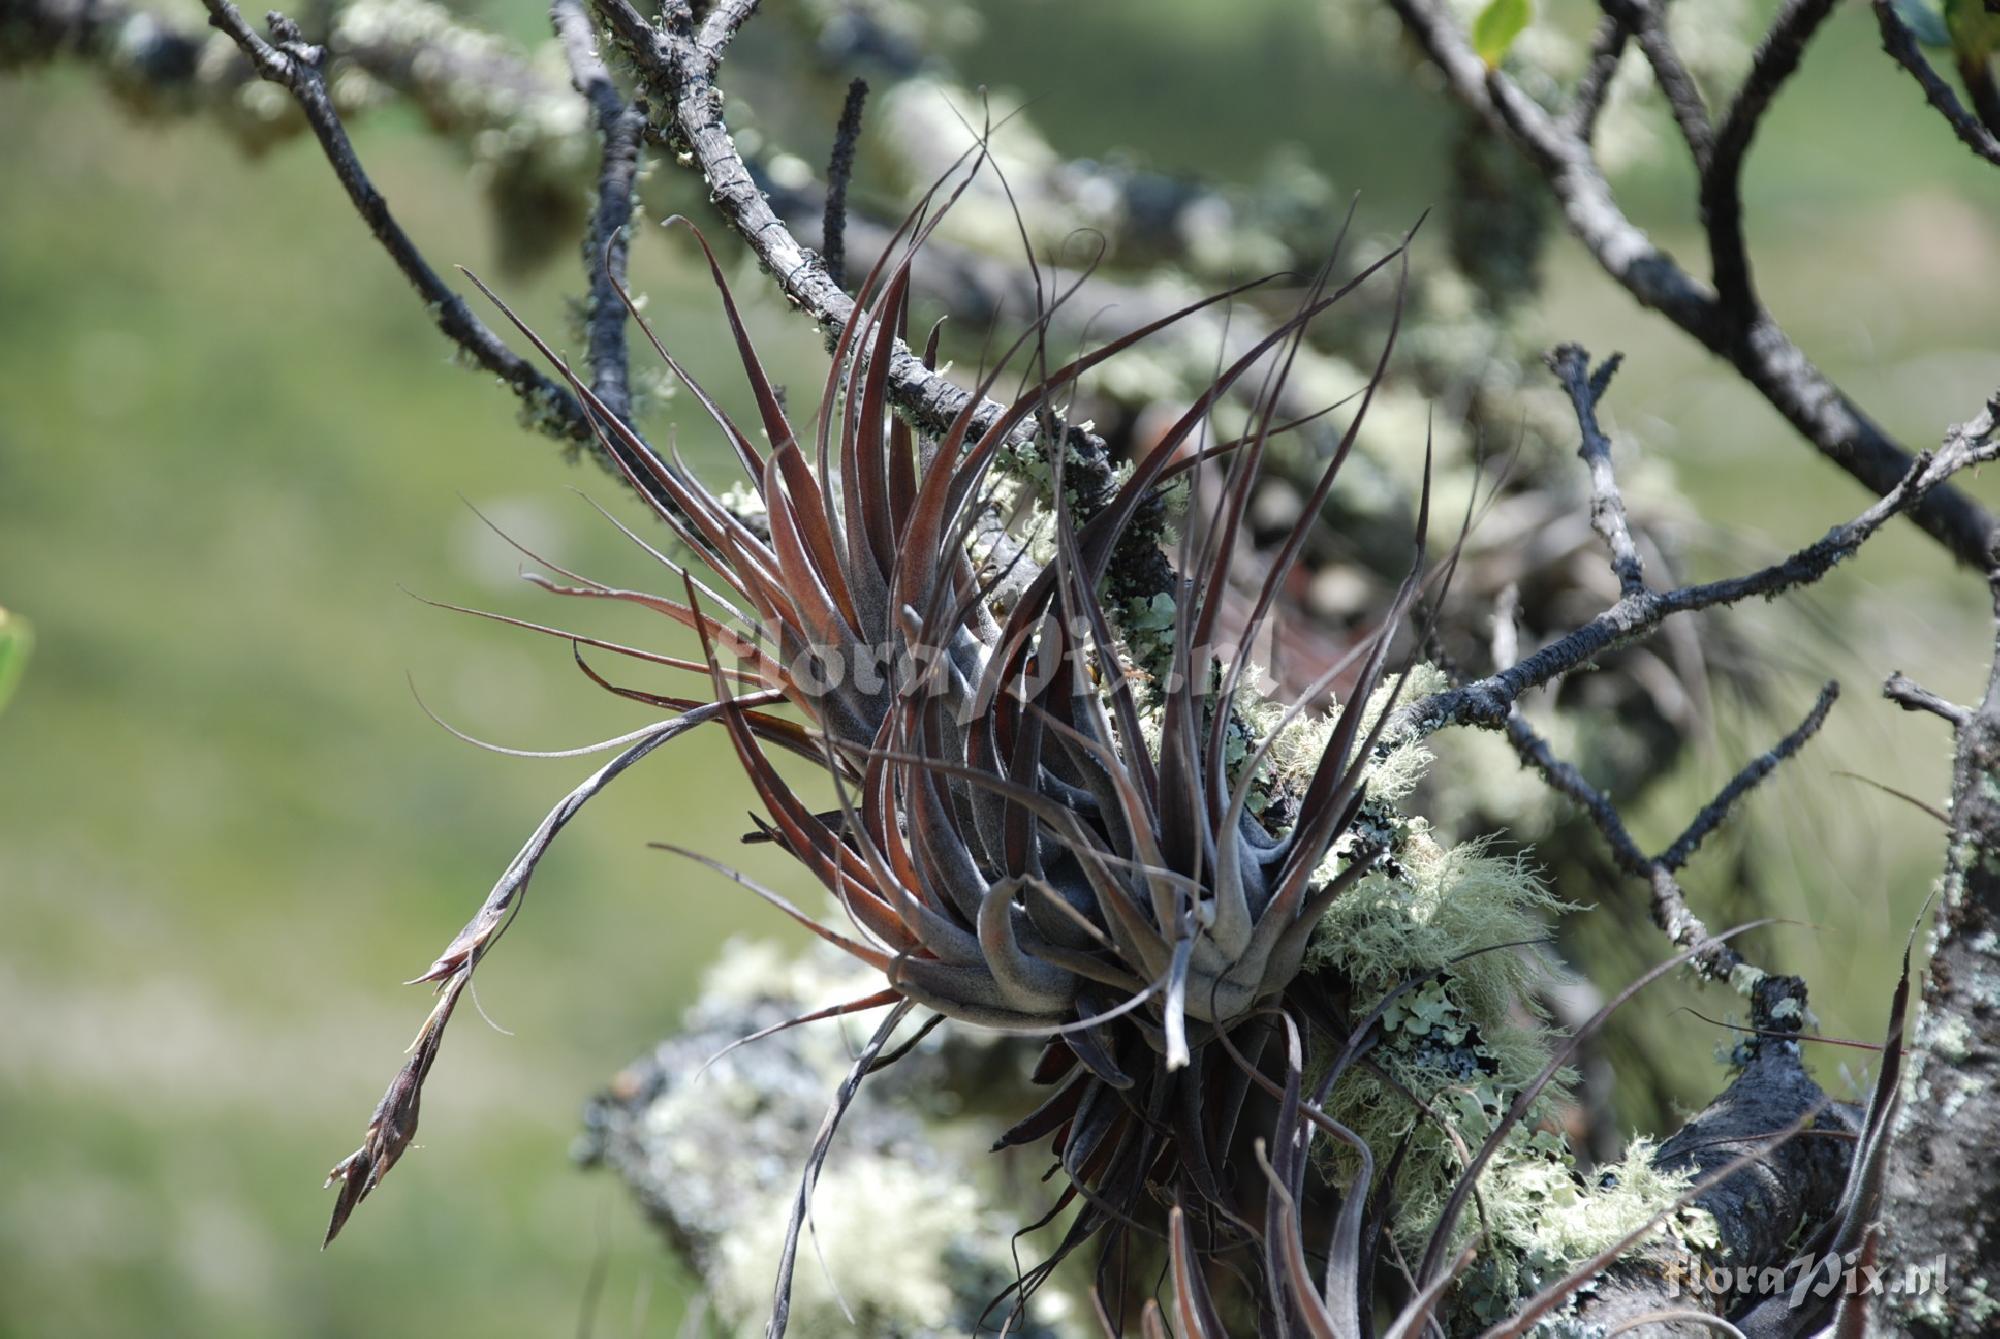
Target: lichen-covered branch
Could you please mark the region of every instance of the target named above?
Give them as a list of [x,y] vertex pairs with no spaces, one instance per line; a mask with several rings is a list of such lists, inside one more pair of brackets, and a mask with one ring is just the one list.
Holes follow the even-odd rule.
[[[1661,1313],[1690,1310],[1708,1314],[1740,1299],[1727,1292],[1704,1297],[1697,1273],[1713,1267],[1756,1273],[1776,1267],[1790,1280],[1796,1242],[1827,1221],[1838,1204],[1853,1159],[1857,1112],[1830,1101],[1804,1068],[1800,1035],[1805,1018],[1804,983],[1794,977],[1768,976],[1757,982],[1751,1020],[1761,1034],[1745,1047],[1747,1059],[1727,1089],[1658,1149],[1654,1167],[1706,1177],[1747,1154],[1753,1161],[1698,1195],[1692,1203],[1713,1217],[1717,1240],[1698,1253],[1661,1243],[1635,1252],[1607,1271],[1577,1309],[1579,1319],[1612,1330]],[[1715,1327],[1705,1324],[1644,1327],[1644,1334],[1714,1334]]]
[[584,315],[592,389],[618,419],[630,424],[632,417],[631,376],[625,328],[627,313],[623,296],[630,240],[629,236],[645,121],[645,108],[624,101],[596,49],[597,35],[579,0],[553,0],[551,20],[565,53],[577,91],[589,102],[602,144],[596,202],[582,248],[588,292]]
[[1645,590],[1643,562],[1636,545],[1612,465],[1610,444],[1598,423],[1597,407],[1621,361],[1615,354],[1592,372],[1588,353],[1575,344],[1563,344],[1550,355],[1549,364],[1570,398],[1578,419],[1581,441],[1578,453],[1588,466],[1592,492],[1590,511],[1592,525],[1610,550],[1612,567],[1624,595],[1634,595]]
[[[1981,702],[1958,725],[1950,808],[1952,829],[1906,1092],[1910,1094],[1898,1121],[1883,1214],[1894,1229],[1884,1247],[1890,1263],[1950,1260],[1950,1288],[1941,1294],[1890,1298],[1896,1323],[1907,1333],[1929,1336],[1967,1336],[1989,1333],[2000,1314],[2000,1162],[1993,1156],[2000,1139],[2000,1004],[2000,631],[1996,631],[1992,666]],[[1993,439],[2000,426],[2000,393],[1979,414],[1947,435],[1946,451]],[[1987,573],[1996,629],[2000,629],[2000,568]]]

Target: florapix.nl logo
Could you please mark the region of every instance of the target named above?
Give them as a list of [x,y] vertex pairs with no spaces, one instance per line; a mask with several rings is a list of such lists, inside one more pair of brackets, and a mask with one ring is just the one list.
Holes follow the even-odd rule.
[[1859,1248],[1843,1253],[1799,1257],[1782,1266],[1710,1266],[1692,1256],[1677,1257],[1666,1264],[1664,1278],[1676,1295],[1691,1295],[1716,1303],[1735,1298],[1786,1296],[1794,1308],[1802,1306],[1810,1299],[1822,1299],[1835,1295],[1915,1295],[1945,1291],[1948,1277],[1948,1259],[1944,1256],[1892,1270],[1864,1261]]

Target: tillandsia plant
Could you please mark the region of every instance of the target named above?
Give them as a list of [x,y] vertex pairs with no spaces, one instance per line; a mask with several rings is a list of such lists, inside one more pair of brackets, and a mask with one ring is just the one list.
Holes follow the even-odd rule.
[[[498,376],[544,433],[596,452],[656,505],[681,548],[664,595],[613,587],[552,567],[554,592],[651,608],[691,630],[704,648],[681,658],[528,624],[568,640],[595,682],[676,715],[609,744],[622,750],[548,815],[466,928],[424,976],[438,1000],[357,1150],[336,1171],[330,1241],[415,1135],[420,1095],[450,1017],[506,927],[546,846],[589,798],[666,741],[705,723],[728,733],[766,812],[757,837],[786,850],[829,890],[836,910],[821,918],[756,888],[873,975],[856,999],[806,1016],[888,1011],[839,1085],[791,1205],[770,1329],[781,1332],[806,1203],[840,1116],[868,1074],[908,1051],[919,1010],[1036,1038],[1052,1093],[1001,1141],[1053,1145],[1066,1177],[1052,1257],[999,1298],[1021,1300],[1093,1239],[1102,1247],[1098,1316],[1126,1330],[1152,1264],[1170,1279],[1179,1335],[1414,1333],[1443,1318],[1514,1335],[1545,1318],[1590,1333],[1679,1322],[1756,1334],[1857,1333],[1867,1306],[1702,1298],[1699,1316],[1671,1306],[1662,1229],[1686,1260],[1754,1269],[1953,1251],[1971,1264],[1948,1297],[1898,1301],[1892,1325],[1983,1334],[1992,1317],[1992,1161],[1978,1156],[2000,920],[2000,675],[1976,708],[1891,676],[1884,691],[1949,723],[1959,741],[1937,940],[1918,1036],[1922,1100],[1896,1112],[1907,967],[1867,1112],[1832,1112],[1799,1059],[1807,1023],[1803,982],[1760,970],[1710,933],[1679,883],[1730,807],[1797,752],[1827,718],[1833,685],[1796,729],[1729,781],[1671,845],[1643,851],[1587,752],[1566,763],[1523,709],[1536,692],[1636,649],[1678,615],[1809,587],[1903,514],[2000,590],[2000,521],[1949,481],[1999,454],[2000,396],[1924,454],[1905,451],[1807,359],[1759,298],[1744,233],[1743,166],[1762,119],[1837,6],[1789,0],[1753,45],[1645,3],[1606,4],[1587,45],[1561,7],[1528,18],[1518,6],[1387,0],[1412,46],[1464,111],[1457,281],[1309,341],[1308,326],[1400,252],[1335,288],[1322,272],[1289,319],[1219,305],[1242,290],[1172,310],[1192,289],[1064,288],[974,395],[902,342],[913,292],[965,314],[1042,285],[1038,268],[913,265],[966,239],[934,236],[931,214],[895,230],[843,201],[851,152],[836,153],[821,193],[772,123],[717,79],[756,0],[668,0],[642,15],[627,0],[552,0],[552,25],[570,81],[564,87],[468,22],[422,0],[317,5],[305,25],[272,15],[267,39],[224,0],[206,0],[216,39],[117,0],[0,0],[0,65],[74,55],[151,112],[218,112],[247,145],[307,131],[428,314],[466,362]],[[1406,531],[1404,490],[1343,513],[1334,477],[1357,486],[1371,443],[1350,454],[1369,415],[1383,460],[1427,444],[1427,401],[1461,406],[1440,416],[1441,498],[1483,425],[1515,424],[1528,378],[1502,316],[1525,309],[1544,220],[1564,223],[1618,285],[1735,369],[1818,452],[1868,487],[1871,502],[1824,537],[1757,571],[1686,586],[1627,513],[1597,413],[1617,366],[1565,345],[1549,359],[1581,430],[1591,529],[1611,552],[1590,599],[1524,606],[1519,566],[1464,583],[1481,587],[1473,619],[1439,629],[1450,561],[1425,571],[1427,506]],[[1574,1042],[1526,1046],[1502,1034],[1531,992],[1507,973],[1551,905],[1520,870],[1457,879],[1421,820],[1398,810],[1418,742],[1447,726],[1482,726],[1602,834],[1619,872],[1687,963],[1753,1005],[1729,1088],[1651,1156],[1642,1147],[1606,1195],[1589,1186],[1550,1118]],[[833,363],[807,443],[745,337],[715,261],[724,314],[741,350],[762,433],[741,430],[696,386],[750,481],[720,492],[646,445],[626,347],[625,243],[639,214],[643,162],[688,169],[682,183],[833,342]],[[589,388],[554,356],[557,378],[517,356],[436,273],[369,181],[342,118],[394,98],[469,148],[501,204],[517,261],[587,217]],[[1046,200],[1027,199],[1021,174],[986,199],[1002,239],[1126,228],[1128,263],[1163,255],[1195,285],[1239,269],[1305,268],[1327,193],[1285,172],[1294,207],[1244,214],[1213,193],[1035,154]],[[1634,130],[1626,95],[1654,89],[1696,168],[1710,273],[1683,270],[1625,214],[1607,172]],[[1332,562],[1401,572],[1408,539],[1418,560],[1388,599],[1333,589],[1303,606],[1325,618],[1382,618],[1372,635],[1331,646],[1275,703],[1251,675],[1258,626],[1285,620],[1307,527],[1340,531]],[[948,26],[955,5],[818,3],[783,7],[820,50],[895,52],[910,92],[936,68],[896,27]],[[1886,48],[1971,150],[2000,164],[2000,145],[1928,66],[1900,13],[1874,0]],[[613,682],[583,647],[687,671],[700,688],[670,697]],[[1102,437],[1075,425],[1079,383],[1119,381],[1140,413]],[[1047,346],[1119,307],[1104,348],[1052,371]],[[775,768],[773,750],[819,767],[838,805],[815,811]],[[1410,613],[1435,674],[1390,673],[1390,633]],[[912,117],[905,186],[960,143]],[[1570,514],[1570,497],[1499,528],[1499,549]],[[892,255],[850,297],[840,258],[843,227],[857,255]],[[1421,393],[1384,384],[1399,331]],[[1025,361],[1031,386],[1011,407],[982,398]],[[1344,426],[1317,406],[1362,382]],[[1171,546],[1162,541],[1173,493],[1191,498]],[[851,151],[861,106],[852,85],[839,142]],[[1688,715],[1661,710],[1668,741],[1685,740]],[[1316,695],[1337,685],[1343,706],[1317,717]],[[1157,1310],[1138,1317],[1149,1336],[1169,1329]]]
[[[1000,1148],[1050,1144],[1066,1182],[1038,1227],[1070,1214],[1048,1256],[993,1301],[1010,1326],[1067,1257],[1096,1245],[1095,1304],[1108,1332],[1121,1333],[1164,1239],[1188,1336],[1226,1333],[1225,1316],[1277,1332],[1370,1333],[1382,1252],[1415,1258],[1390,1334],[1417,1333],[1491,1236],[1484,1286],[1449,1305],[1484,1323],[1537,1289],[1548,1306],[1588,1282],[1606,1240],[1638,1241],[1698,1193],[1686,1174],[1649,1177],[1564,1249],[1541,1250],[1463,1221],[1482,1177],[1498,1172],[1515,1219],[1576,1178],[1558,1138],[1541,1130],[1571,1051],[1630,991],[1558,1049],[1508,1047],[1503,1016],[1526,997],[1521,971],[1482,980],[1467,960],[1514,953],[1539,936],[1533,879],[1515,870],[1483,892],[1395,809],[1414,780],[1409,748],[1452,692],[1429,670],[1422,703],[1399,705],[1415,671],[1390,672],[1395,629],[1454,566],[1425,567],[1428,489],[1417,514],[1410,566],[1383,625],[1284,707],[1263,698],[1248,656],[1353,444],[1396,345],[1394,318],[1313,495],[1229,633],[1219,632],[1238,538],[1266,448],[1300,421],[1277,421],[1290,360],[1311,323],[1367,284],[1406,280],[1407,238],[1336,283],[1338,246],[1293,312],[1226,367],[1113,489],[1085,497],[1070,485],[1072,437],[1049,427],[1077,381],[1148,337],[1255,284],[1223,291],[1051,369],[1044,331],[1071,288],[1056,293],[940,435],[921,434],[890,409],[888,386],[909,319],[911,263],[956,196],[913,214],[860,285],[809,428],[802,432],[756,354],[716,257],[695,229],[760,418],[756,432],[736,422],[648,329],[654,347],[718,428],[749,481],[754,507],[655,452],[482,283],[583,404],[608,453],[681,544],[678,558],[625,531],[674,581],[664,595],[596,582],[522,549],[556,575],[529,578],[561,597],[639,605],[695,633],[702,655],[689,660],[509,619],[572,642],[579,667],[603,689],[678,715],[613,742],[624,750],[556,808],[427,973],[439,999],[356,1151],[341,1162],[328,1242],[410,1145],[425,1079],[470,977],[512,920],[541,853],[583,802],[661,744],[703,723],[722,727],[766,813],[748,839],[775,843],[818,879],[849,924],[836,927],[707,855],[669,846],[753,891],[879,976],[879,989],[790,1021],[887,1010],[838,1092],[806,1163],[779,1259],[768,1333],[786,1330],[794,1260],[817,1173],[843,1112],[915,1011],[1040,1041],[1033,1079],[1053,1092],[1000,1136]],[[1390,1091],[1442,1129],[1455,1157],[1421,1154],[1406,1122],[1385,1171],[1350,1078],[1367,1071],[1366,1091]],[[585,658],[586,646],[695,675],[701,691],[672,696],[618,684]],[[1158,620],[1113,617],[1122,564],[1163,562],[1167,588],[1142,603]],[[1450,1166],[1413,1221],[1398,1220],[1399,1168],[1427,1157]],[[1220,506],[1185,512],[1170,541],[1158,529],[1165,490],[1206,472]],[[773,749],[820,767],[838,804],[817,812],[772,764]],[[1216,404],[1241,380],[1257,381],[1245,430],[1213,438]],[[1029,388],[995,414],[985,397],[1024,355]],[[1028,515],[1035,540],[1007,545],[989,522],[997,508]],[[1725,946],[1697,927],[1680,953],[1638,984]],[[1381,908],[1405,918],[1399,951],[1383,952]],[[1021,479],[1044,479],[1047,496],[1021,506]],[[1316,1279],[1306,1235],[1330,1232]],[[1313,714],[1336,684],[1345,708]],[[1343,919],[1344,898],[1374,909]]]
[[[1050,371],[1039,320],[1016,343],[1040,364],[1031,388],[975,430],[976,408],[1014,360],[1001,357],[947,433],[929,441],[889,411],[887,379],[909,311],[911,259],[945,210],[906,222],[908,238],[869,273],[836,343],[814,430],[800,433],[758,359],[715,258],[698,232],[761,419],[762,447],[654,341],[732,447],[764,516],[755,530],[681,464],[658,457],[531,331],[521,328],[585,403],[608,448],[692,557],[688,566],[648,546],[679,586],[670,596],[615,588],[566,572],[541,582],[560,595],[640,604],[696,631],[701,662],[613,648],[702,675],[706,693],[674,698],[618,686],[577,657],[598,684],[681,715],[639,736],[586,793],[673,735],[708,720],[722,725],[768,815],[757,835],[783,847],[821,882],[852,923],[839,931],[761,887],[761,895],[881,974],[883,989],[844,1008],[894,1006],[875,1048],[915,1005],[956,1020],[1049,1039],[1038,1076],[1055,1094],[1005,1135],[1008,1145],[1054,1138],[1080,1210],[1054,1259],[1093,1237],[1120,1235],[1157,1192],[1241,1222],[1227,1164],[1274,1012],[1336,1023],[1344,1014],[1337,981],[1301,978],[1309,941],[1327,908],[1368,873],[1385,848],[1358,820],[1389,711],[1346,710],[1324,733],[1308,779],[1277,825],[1249,803],[1269,751],[1337,678],[1354,704],[1368,703],[1388,677],[1392,621],[1245,748],[1235,702],[1247,683],[1248,652],[1318,513],[1307,507],[1228,646],[1216,632],[1232,556],[1261,456],[1274,434],[1287,357],[1312,321],[1405,257],[1398,246],[1334,287],[1330,259],[1295,313],[1227,367],[1093,514],[1081,515],[1067,485],[1067,440],[1035,431],[1082,376],[1187,313],[1238,295],[1225,291]],[[575,805],[553,815],[472,921],[424,975],[441,998],[358,1150],[332,1173],[343,1183],[328,1238],[384,1176],[413,1135],[421,1085],[462,989],[513,913],[536,857]],[[1148,672],[1114,630],[1104,597],[1126,533],[1180,475],[1206,468],[1224,473],[1224,507],[1181,525],[1167,656]],[[1052,557],[999,608],[996,574],[975,562],[977,522],[991,507],[996,459],[1039,452],[1047,467]],[[836,812],[814,813],[770,763],[770,748],[822,764],[840,800]],[[1213,406],[1239,379],[1263,377],[1249,431],[1219,444],[1207,438]],[[1318,488],[1322,498],[1345,460],[1394,345],[1395,326]],[[1427,516],[1420,513],[1414,564],[1394,608],[1400,616],[1417,592]],[[1280,1073],[1302,1076],[1296,1045]]]

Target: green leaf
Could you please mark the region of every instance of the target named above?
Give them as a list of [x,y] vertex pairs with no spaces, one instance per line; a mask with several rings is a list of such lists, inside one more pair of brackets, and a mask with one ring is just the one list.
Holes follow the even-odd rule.
[[1532,15],[1531,0],[1490,0],[1475,19],[1472,29],[1472,39],[1476,52],[1490,69],[1497,67],[1513,43],[1528,24]]
[[33,641],[32,632],[25,619],[0,607],[0,708],[4,708],[19,682]]

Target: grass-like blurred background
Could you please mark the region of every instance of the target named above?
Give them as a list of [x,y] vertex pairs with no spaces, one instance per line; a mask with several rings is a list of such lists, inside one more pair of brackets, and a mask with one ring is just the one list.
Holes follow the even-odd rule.
[[[430,609],[398,589],[540,617],[571,613],[515,581],[517,562],[457,496],[588,571],[648,579],[645,564],[570,488],[631,514],[616,486],[516,428],[510,399],[458,368],[305,139],[250,162],[202,123],[138,126],[74,71],[0,79],[0,605],[33,619],[39,647],[0,738],[0,1335],[568,1334],[602,1270],[601,1334],[673,1333],[683,1305],[674,1271],[610,1177],[575,1173],[564,1157],[582,1097],[674,1023],[715,943],[730,932],[781,933],[774,915],[643,844],[666,837],[722,852],[743,828],[746,797],[720,735],[678,742],[594,805],[545,862],[520,923],[478,978],[499,1033],[462,1011],[426,1102],[420,1144],[334,1252],[320,1255],[322,1170],[352,1145],[426,1002],[395,983],[428,965],[541,814],[594,763],[500,759],[460,744],[423,718],[404,677],[448,720],[509,745],[547,749],[620,733],[643,719],[579,679],[565,645]],[[1928,443],[2000,382],[2000,180],[1957,146],[1878,51],[1865,9],[1837,15],[1757,145],[1749,174],[1753,248],[1768,299],[1802,345],[1906,442]],[[1243,145],[1288,138],[1384,221],[1409,215],[1436,191],[1445,117],[1418,79],[1343,63],[1307,3],[989,2],[987,36],[959,63],[970,77],[1022,90],[1066,152],[1127,148],[1161,168],[1227,179],[1262,165]],[[1949,695],[1972,695],[1985,647],[1978,590],[1909,530],[1887,536],[1818,596],[1830,630],[1819,644],[1770,644],[1774,679],[1836,673],[1849,689],[1824,742],[1747,811],[1780,850],[1778,904],[1819,927],[1781,933],[1786,966],[1808,974],[1830,1032],[1879,1031],[1895,948],[1936,867],[1942,842],[1921,814],[1832,773],[1846,767],[1936,801],[1947,786],[1945,732],[1877,701],[1880,677],[1902,667]],[[1624,431],[1667,460],[1708,519],[1769,550],[1806,541],[1865,501],[1725,370],[1620,293],[1565,241],[1553,257],[1546,332],[1630,355],[1611,406]],[[486,219],[456,159],[392,117],[369,121],[357,139],[380,187],[436,261],[491,266]],[[679,248],[643,238],[634,268],[670,338],[727,388],[710,293]],[[1663,241],[1696,255],[1685,172],[1672,152],[1623,183]],[[795,386],[817,379],[817,338],[750,285],[750,313],[771,358]],[[1713,1034],[1689,1021],[1679,1065],[1687,1101],[1714,1087]],[[516,288],[530,314],[558,328],[568,267]],[[1642,825],[1658,838],[1701,789],[1692,773]],[[697,461],[715,445],[681,400],[666,412]],[[1695,867],[1696,902],[1731,879],[1720,860]],[[603,624],[658,643],[657,619]],[[1634,962],[1659,951],[1650,929],[1633,926]]]

